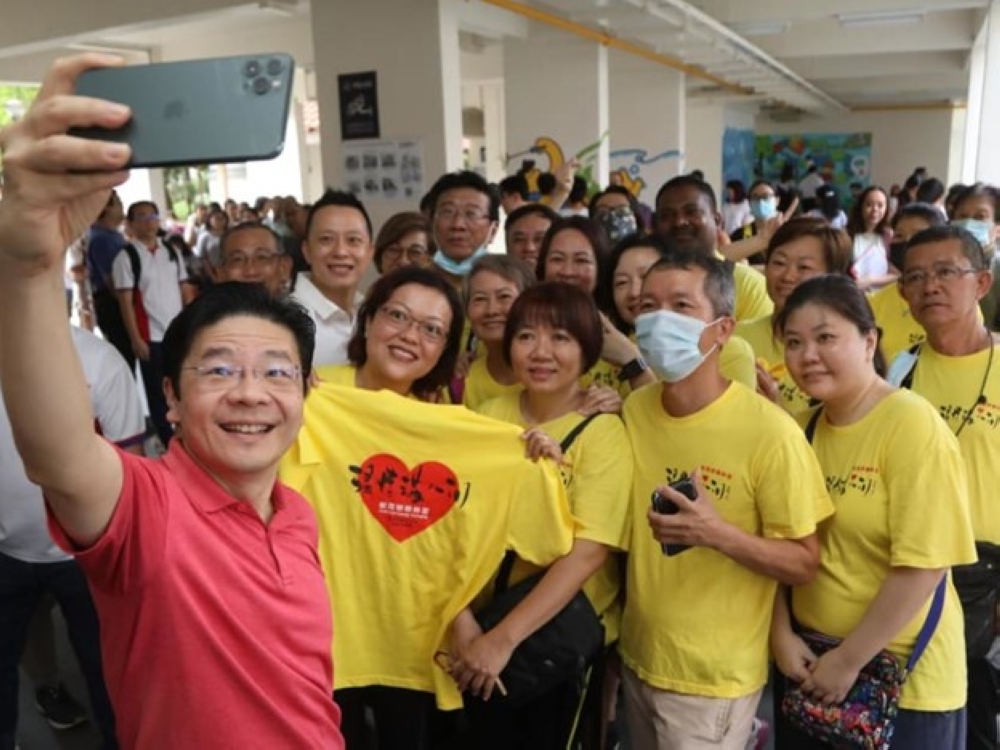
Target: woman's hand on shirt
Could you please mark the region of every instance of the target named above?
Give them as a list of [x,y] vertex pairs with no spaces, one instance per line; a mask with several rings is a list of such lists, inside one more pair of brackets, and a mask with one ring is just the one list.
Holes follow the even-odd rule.
[[585,416],[590,416],[603,413],[612,414],[621,414],[623,403],[621,396],[615,389],[605,386],[592,386],[584,392],[584,400],[577,412]]
[[537,461],[542,458],[548,458],[558,464],[563,461],[563,454],[559,443],[540,428],[536,427],[525,431],[521,436],[525,443],[525,455],[533,461]]

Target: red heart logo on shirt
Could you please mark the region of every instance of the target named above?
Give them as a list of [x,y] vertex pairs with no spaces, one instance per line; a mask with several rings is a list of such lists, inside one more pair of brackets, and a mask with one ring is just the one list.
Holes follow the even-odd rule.
[[449,467],[437,462],[423,462],[411,470],[398,458],[389,454],[377,454],[366,459],[360,467],[351,467],[357,475],[353,482],[369,512],[395,540],[402,542],[432,526],[449,512],[460,498],[460,487],[456,475]]

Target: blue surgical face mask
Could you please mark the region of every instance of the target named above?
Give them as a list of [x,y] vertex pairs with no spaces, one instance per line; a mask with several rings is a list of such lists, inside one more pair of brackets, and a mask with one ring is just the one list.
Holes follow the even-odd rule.
[[473,254],[461,261],[456,261],[438,250],[433,257],[433,262],[440,268],[448,274],[462,278],[466,277],[469,273],[477,260],[488,253],[488,245],[481,245]]
[[637,229],[637,220],[629,206],[620,206],[609,210],[599,212],[596,217],[596,221],[604,228],[612,244],[616,244],[626,237],[636,233]]
[[643,357],[659,378],[668,383],[675,383],[683,380],[693,373],[714,350],[715,346],[706,353],[700,351],[699,344],[702,334],[707,327],[716,323],[720,319],[707,323],[699,319],[668,310],[658,310],[639,315],[636,321],[636,339]]
[[777,212],[777,202],[775,198],[768,198],[764,199],[753,199],[750,204],[751,212],[755,219],[760,220],[765,220],[774,217]]
[[969,232],[985,247],[991,243],[991,236],[993,228],[993,223],[983,220],[968,218],[963,219],[956,219],[951,222],[952,225],[964,229]]

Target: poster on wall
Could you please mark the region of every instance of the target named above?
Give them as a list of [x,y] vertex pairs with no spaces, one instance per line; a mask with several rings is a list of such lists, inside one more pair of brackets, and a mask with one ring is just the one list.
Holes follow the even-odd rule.
[[755,134],[753,130],[726,127],[723,136],[723,184],[733,180],[739,180],[747,191],[753,181],[755,157]]
[[850,185],[869,186],[871,178],[872,141],[871,133],[812,133],[787,135],[761,135],[756,137],[756,157],[755,172],[759,177],[778,182],[786,166],[793,168],[795,181],[800,180],[805,176],[809,164],[815,164],[824,180],[836,188],[842,205],[847,206],[851,199]]
[[342,140],[369,139],[380,137],[377,86],[377,75],[375,71],[338,75],[339,104]]
[[343,173],[347,189],[361,199],[404,200],[418,201],[424,193],[424,182],[421,140],[416,139],[389,140],[361,143],[344,143],[342,147],[343,161]]

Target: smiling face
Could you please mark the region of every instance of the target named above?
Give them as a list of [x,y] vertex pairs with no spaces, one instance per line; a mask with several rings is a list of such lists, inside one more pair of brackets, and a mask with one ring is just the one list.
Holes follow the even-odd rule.
[[810,236],[801,236],[775,248],[768,257],[764,272],[768,294],[774,304],[776,312],[780,310],[794,289],[805,280],[828,272],[823,245],[818,238]]
[[[224,486],[231,487],[275,475],[279,461],[294,440],[302,423],[303,390],[301,377],[282,383],[260,378],[248,371],[302,366],[297,346],[291,331],[270,321],[248,316],[234,316],[207,327],[197,334],[183,363],[180,375],[180,398],[175,394],[168,380],[165,386],[169,408],[168,419],[182,430],[184,444],[191,456]],[[189,368],[242,367],[248,370],[236,383],[219,384]]]
[[527,214],[517,221],[507,230],[506,237],[507,253],[523,261],[533,269],[536,267],[540,249],[546,233],[551,225],[551,220],[542,214]]
[[567,330],[538,323],[533,323],[524,326],[515,332],[512,338],[509,352],[511,365],[515,375],[528,392],[556,396],[568,394],[578,387],[578,379],[582,375],[583,361],[582,349],[579,343]]
[[722,218],[712,208],[709,198],[694,186],[682,185],[665,190],[659,197],[656,207],[656,231],[677,243],[681,249],[708,254],[714,253],[716,247],[718,226]]
[[325,206],[315,212],[308,236],[303,244],[303,253],[311,267],[313,283],[328,297],[340,298],[346,294],[353,294],[372,260],[374,252],[371,240],[363,214],[355,208],[344,206]]
[[452,319],[452,313],[447,298],[438,290],[418,284],[404,284],[395,290],[384,305],[366,322],[366,360],[362,368],[371,380],[404,395],[410,393],[414,382],[429,374],[435,367],[445,348]]
[[471,278],[469,285],[469,300],[467,310],[471,328],[476,337],[488,345],[499,344],[503,341],[504,327],[511,307],[521,291],[515,282],[490,271],[480,271]]
[[621,320],[633,327],[639,311],[643,279],[649,268],[659,260],[659,254],[653,247],[635,247],[622,254],[613,275],[613,300]]
[[904,268],[898,282],[900,292],[908,304],[914,319],[929,332],[963,320],[966,325],[982,326],[978,321],[979,301],[990,289],[993,277],[988,270],[972,271],[972,265],[963,252],[959,240],[953,239],[917,245],[909,248],[904,257]]
[[384,274],[401,267],[410,266],[426,267],[430,265],[429,238],[426,232],[418,229],[406,233],[394,242],[386,246],[381,255],[381,272]]
[[862,333],[855,324],[830,308],[816,303],[807,303],[789,315],[784,330],[785,362],[798,387],[811,397],[826,402],[841,399],[860,392],[872,376],[874,355],[876,350],[877,332]]
[[874,231],[878,224],[882,221],[886,214],[887,208],[887,200],[885,194],[880,190],[872,190],[865,197],[862,207],[862,216],[865,225],[866,231],[870,232]]
[[292,267],[292,258],[282,254],[271,231],[261,226],[236,230],[227,237],[225,245],[221,248],[223,280],[263,284],[270,294],[277,296],[282,294],[290,278]]
[[556,233],[551,240],[543,271],[543,281],[560,281],[575,286],[588,293],[593,293],[597,283],[597,265],[594,251],[587,237],[581,232],[575,229],[565,229]]

